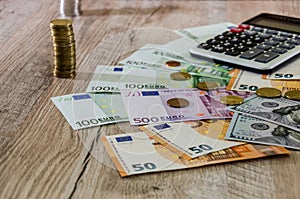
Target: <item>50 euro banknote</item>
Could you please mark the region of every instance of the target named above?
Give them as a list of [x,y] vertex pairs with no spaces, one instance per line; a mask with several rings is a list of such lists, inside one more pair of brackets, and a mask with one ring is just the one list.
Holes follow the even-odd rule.
[[275,88],[280,90],[284,93],[283,94],[287,91],[292,90],[299,90],[300,88],[300,81],[295,80],[283,81],[284,80],[263,79],[261,74],[259,74],[249,71],[239,69],[235,69],[233,73],[232,72],[233,75],[227,87],[228,90],[232,90],[243,91],[254,92],[258,89],[264,87],[270,87]]
[[138,132],[136,133],[132,133],[115,135],[102,137],[101,139],[106,149],[121,177],[152,172],[159,172],[163,171],[184,169],[222,163],[236,161],[279,155],[287,154],[290,152],[283,147],[273,146],[269,146],[248,144],[232,147],[214,152],[192,159],[188,160],[180,156],[167,148],[162,144],[156,141],[153,137],[149,137],[145,132]]
[[[238,142],[227,141],[222,138],[224,133],[223,129],[227,128],[228,121],[224,120],[217,120],[212,123],[208,123],[197,121],[169,123],[152,124],[140,127],[141,130],[147,133],[149,137],[152,137],[161,144],[170,150],[174,152],[180,156],[188,160],[213,152],[223,149],[243,144],[244,143]],[[221,128],[216,128],[219,126]]]

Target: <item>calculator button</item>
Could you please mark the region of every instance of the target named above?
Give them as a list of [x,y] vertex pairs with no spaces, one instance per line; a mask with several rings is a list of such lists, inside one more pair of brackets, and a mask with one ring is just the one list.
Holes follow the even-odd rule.
[[277,48],[270,49],[272,50],[270,51],[276,52],[282,54],[288,51],[286,49],[277,47]]
[[249,47],[242,45],[238,45],[240,46],[237,46],[233,49],[237,49],[235,50],[243,52],[249,49]]
[[263,50],[254,48],[252,49],[251,49],[241,54],[240,58],[249,59],[251,59],[264,52]]
[[222,43],[221,46],[223,46],[223,47],[228,49],[233,47],[234,45],[233,44],[229,42],[224,42],[226,43]]
[[222,53],[225,51],[225,48],[221,46],[216,46],[212,47],[211,51],[215,52]]
[[228,37],[235,36],[236,34],[229,31],[227,31],[221,34],[224,35]]
[[237,37],[240,39],[245,40],[249,38],[251,38],[247,35],[245,34],[241,34]]
[[263,32],[265,30],[263,28],[259,27],[253,27],[251,30],[258,32]]
[[268,29],[267,28],[266,33],[276,35],[278,34],[278,31],[270,29]]
[[266,51],[272,48],[272,46],[264,44],[263,44],[256,46],[256,48],[261,49]]
[[294,39],[290,39],[292,40],[287,40],[287,43],[291,44],[298,45],[300,44],[300,40]]
[[254,41],[256,43],[260,43],[264,41],[265,39],[264,38],[256,37],[253,39],[251,40]]
[[236,44],[241,42],[242,41],[237,38],[232,38],[234,39],[229,40],[229,42]]
[[273,39],[272,40],[278,41],[281,42],[286,40],[286,38],[284,37],[279,36],[275,36],[271,38]]
[[274,52],[268,51],[268,52],[261,54],[260,55],[256,57],[254,61],[265,63],[269,62],[270,61],[279,56],[279,54]]
[[245,29],[249,30],[250,29],[250,25],[246,24],[241,24],[237,27],[241,29],[242,29],[246,30]]
[[202,48],[206,50],[210,49],[212,46],[206,43],[202,43],[198,45],[198,48]]
[[214,38],[214,39],[224,41],[222,40],[226,40],[228,37],[224,35],[219,35]]
[[289,38],[293,37],[293,34],[292,33],[282,32],[281,31],[280,36],[285,37],[289,37]]
[[230,32],[235,33],[240,33],[244,31],[244,29],[238,28],[232,28],[231,27]]
[[296,35],[295,38],[295,39],[299,39],[300,41],[300,35]]
[[243,44],[248,47],[252,47],[256,45],[256,43],[251,41],[247,41],[244,43]]
[[241,52],[237,50],[233,49],[228,49],[230,50],[226,50],[225,54],[228,55],[232,56],[236,56],[240,54]]
[[212,39],[210,39],[206,41],[206,43],[212,45],[216,45],[220,43],[220,41],[218,40]]
[[249,36],[253,36],[259,34],[255,31],[247,30],[249,31],[245,31],[244,35],[245,34]]
[[260,34],[258,35],[257,36],[257,37],[264,38],[264,39],[268,39],[272,37],[272,35],[268,34]]
[[280,42],[279,41],[269,40],[270,41],[265,41],[263,44],[274,46],[278,45]]
[[284,48],[289,50],[295,47],[295,45],[291,44],[286,44],[288,43],[279,45],[280,48]]

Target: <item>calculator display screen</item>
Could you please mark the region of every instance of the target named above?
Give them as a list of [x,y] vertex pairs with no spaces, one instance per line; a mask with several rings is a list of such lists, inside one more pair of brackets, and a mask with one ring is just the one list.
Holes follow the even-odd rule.
[[261,14],[243,23],[247,24],[264,27],[272,29],[282,30],[284,31],[296,33],[300,33],[300,19],[289,17],[277,15],[269,14]]

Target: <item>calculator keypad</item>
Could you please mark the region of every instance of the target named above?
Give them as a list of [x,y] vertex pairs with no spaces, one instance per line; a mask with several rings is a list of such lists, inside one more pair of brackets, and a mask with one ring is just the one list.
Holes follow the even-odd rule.
[[295,46],[300,45],[300,35],[296,35],[291,33],[286,32],[282,32],[275,30],[259,27],[252,27],[246,24],[241,24],[237,27],[231,28],[230,30],[222,33],[213,38],[208,40],[205,42],[198,45],[198,47],[209,51],[220,53],[230,56],[238,57],[244,59],[253,60],[257,62],[266,63],[272,60],[294,48]]

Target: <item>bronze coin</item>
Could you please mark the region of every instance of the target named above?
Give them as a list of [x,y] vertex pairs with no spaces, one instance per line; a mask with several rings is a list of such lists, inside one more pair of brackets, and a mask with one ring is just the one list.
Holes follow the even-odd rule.
[[177,108],[183,108],[188,106],[189,105],[189,101],[183,98],[171,98],[173,99],[169,99],[167,102],[167,103],[170,107]]
[[175,72],[171,74],[170,73],[170,78],[177,81],[182,81],[191,79],[191,75],[189,73],[183,72]]
[[269,87],[261,87],[263,88],[259,88],[256,92],[256,95],[261,97],[270,98],[274,98],[281,97],[282,94],[281,91],[275,88]]
[[197,87],[201,90],[206,90],[204,91],[213,90],[219,88],[219,84],[216,82],[198,82]]
[[220,98],[220,102],[222,103],[230,106],[242,104],[244,100],[242,97],[235,95],[226,95],[228,96],[223,96]]
[[288,99],[300,101],[300,90],[290,90],[292,91],[288,91],[285,93],[285,97]]
[[165,64],[170,67],[177,67],[181,65],[180,62],[176,61],[167,61]]

